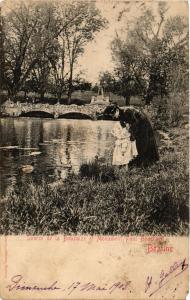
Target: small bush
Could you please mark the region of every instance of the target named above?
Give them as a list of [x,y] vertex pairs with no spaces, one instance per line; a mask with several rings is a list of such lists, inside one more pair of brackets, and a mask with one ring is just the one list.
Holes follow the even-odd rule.
[[98,180],[104,183],[118,179],[118,177],[117,170],[112,166],[101,164],[101,160],[100,162],[97,158],[95,160],[89,163],[83,164],[81,166],[79,172],[79,173],[82,179],[83,177],[96,180]]
[[[184,92],[182,93],[172,93],[167,97],[162,98],[158,97],[155,97],[153,102],[150,106],[143,108],[144,112],[147,114],[154,125],[154,129],[160,129],[165,130],[171,127],[179,126],[184,120],[184,115],[189,113],[188,112],[188,94]],[[186,119],[185,122],[188,123],[188,119]]]

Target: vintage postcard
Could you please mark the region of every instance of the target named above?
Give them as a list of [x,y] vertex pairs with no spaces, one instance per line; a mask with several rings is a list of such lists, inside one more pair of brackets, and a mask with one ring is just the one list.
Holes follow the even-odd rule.
[[66,0],[0,0],[0,7],[0,295],[1,299],[23,300],[48,299],[132,299],[136,300],[151,299],[187,299],[189,291],[189,236],[189,84],[189,9],[187,1],[166,1]]

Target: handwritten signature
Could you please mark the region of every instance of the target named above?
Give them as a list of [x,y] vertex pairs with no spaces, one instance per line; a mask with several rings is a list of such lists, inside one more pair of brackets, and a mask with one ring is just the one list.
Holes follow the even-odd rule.
[[[13,276],[10,280],[10,284],[8,284],[6,288],[11,292],[14,291],[55,291],[59,290],[69,295],[76,291],[83,292],[93,291],[94,292],[102,292],[110,294],[114,293],[116,291],[126,291],[131,289],[131,281],[119,282],[121,281],[110,283],[106,283],[99,285],[93,282],[83,282],[77,281],[73,282],[67,286],[57,281],[51,283],[44,286],[37,284],[28,284],[23,276],[19,274]],[[153,275],[148,275],[145,282],[145,293],[149,292],[149,297],[153,296],[157,292],[161,289],[170,281],[185,271],[189,266],[185,258],[175,262],[169,267],[167,271],[162,270],[160,273],[159,278],[153,279]]]
[[[153,295],[162,288],[170,281],[181,274],[182,273],[187,269],[189,265],[188,264],[186,261],[186,258],[182,259],[184,260],[177,261],[172,264],[167,271],[161,270],[158,282],[156,285],[155,289],[153,289],[149,295],[150,298]],[[148,275],[146,279],[145,286],[145,292],[146,294],[148,290],[150,291],[154,284],[153,283],[153,277],[150,275]]]
[[84,283],[79,281],[74,282],[65,288],[61,287],[60,283],[57,281],[45,286],[41,286],[36,284],[35,285],[31,285],[26,283],[24,278],[22,275],[18,274],[19,275],[14,275],[11,279],[11,283],[7,285],[7,289],[11,292],[16,290],[19,291],[53,291],[60,290],[67,293],[69,295],[75,291],[77,290],[81,292],[86,292],[91,291],[98,292],[102,291],[103,292],[107,292],[111,294],[117,290],[124,291],[128,290],[129,287],[131,283],[131,281],[127,281],[123,283],[119,281],[118,282],[114,282],[111,284],[106,283],[102,285],[98,285],[92,282],[88,282]]

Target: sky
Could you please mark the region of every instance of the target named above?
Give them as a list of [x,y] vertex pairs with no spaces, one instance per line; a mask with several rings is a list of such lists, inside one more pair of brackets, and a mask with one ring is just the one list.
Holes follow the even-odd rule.
[[[122,8],[126,8],[126,3],[123,1],[112,1],[100,0],[96,1],[96,5],[100,10],[103,16],[107,19],[109,23],[108,28],[103,30],[97,34],[93,42],[89,43],[86,47],[83,56],[79,59],[79,63],[78,68],[84,71],[83,77],[87,80],[94,83],[98,82],[98,77],[100,72],[107,71],[112,71],[114,66],[112,60],[111,53],[110,44],[114,37],[116,31],[119,32],[126,27],[126,20],[130,21],[141,13],[141,10],[134,5],[130,12],[126,13],[119,23],[118,20],[118,15]],[[169,15],[173,16],[177,14],[182,15],[188,15],[188,6],[187,1],[173,1],[168,1],[170,8],[168,12],[168,17]],[[153,4],[153,1],[149,2]]]

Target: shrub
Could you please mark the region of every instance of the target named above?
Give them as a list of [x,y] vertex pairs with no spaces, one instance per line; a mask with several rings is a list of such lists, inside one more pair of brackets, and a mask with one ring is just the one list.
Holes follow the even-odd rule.
[[99,161],[97,157],[94,161],[84,164],[83,163],[80,167],[79,173],[82,178],[84,177],[87,178],[101,181],[102,182],[107,182],[112,181],[118,179],[118,177],[117,170],[112,166],[101,164],[101,160]]
[[[184,115],[189,113],[188,112],[188,94],[184,92],[182,93],[172,93],[167,97],[162,98],[158,97],[155,97],[153,102],[150,106],[146,107],[142,110],[147,114],[154,125],[154,129],[163,129],[165,130],[171,127],[179,126],[184,119]],[[188,124],[188,119],[186,121]]]

